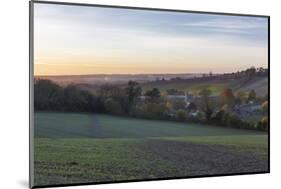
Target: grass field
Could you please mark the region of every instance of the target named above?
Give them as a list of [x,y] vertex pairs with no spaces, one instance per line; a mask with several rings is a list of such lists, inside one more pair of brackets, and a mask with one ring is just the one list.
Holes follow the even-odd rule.
[[263,132],[218,127],[203,125],[161,121],[156,121],[101,115],[66,113],[41,113],[35,113],[35,138],[34,143],[35,149],[34,153],[35,165],[35,185],[59,184],[89,182],[101,182],[146,179],[176,177],[221,174],[260,172],[268,171],[267,134]]
[[156,87],[161,91],[164,92],[168,89],[177,89],[183,91],[188,91],[195,94],[199,92],[200,90],[204,89],[208,89],[211,91],[212,95],[218,95],[226,88],[231,88],[235,86],[235,83],[233,82],[217,82],[217,83],[205,81],[204,82],[188,83],[188,84],[183,82],[181,83],[177,82],[173,82],[163,83],[162,85],[158,83],[153,83],[143,84],[143,90],[150,90]]
[[255,90],[257,94],[263,96],[267,94],[268,92],[268,80],[267,76],[266,78],[260,77],[262,78],[255,78],[249,81],[248,81],[244,79],[235,79],[221,80],[199,81],[195,82],[179,81],[168,81],[164,82],[158,81],[147,83],[145,83],[141,85],[144,91],[149,90],[156,87],[157,88],[161,91],[164,92],[168,89],[172,89],[172,88],[184,91],[188,91],[192,93],[197,93],[201,90],[204,89],[208,89],[211,91],[212,95],[219,95],[223,90],[227,88],[231,88],[234,92],[242,91],[244,92],[248,92],[251,90]]

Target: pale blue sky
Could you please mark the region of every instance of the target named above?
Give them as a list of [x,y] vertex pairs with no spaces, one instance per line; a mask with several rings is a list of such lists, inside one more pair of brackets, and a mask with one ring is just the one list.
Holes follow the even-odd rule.
[[43,4],[35,3],[35,12],[35,74],[45,74],[55,75],[59,74],[122,73],[170,73],[221,72],[231,72],[252,66],[261,67],[267,67],[267,33],[268,29],[267,18],[259,17],[232,16],[158,11],[138,10],[92,7]]

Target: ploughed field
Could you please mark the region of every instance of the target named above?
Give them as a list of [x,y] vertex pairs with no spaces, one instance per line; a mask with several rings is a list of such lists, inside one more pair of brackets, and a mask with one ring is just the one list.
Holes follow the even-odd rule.
[[160,178],[185,177],[220,174],[227,174],[261,172],[268,172],[268,141],[267,133],[263,132],[220,127],[196,124],[149,120],[93,114],[67,113],[56,113],[36,112],[35,116],[34,143],[35,177],[34,184],[37,186],[61,184],[96,182],[103,182],[150,179]]

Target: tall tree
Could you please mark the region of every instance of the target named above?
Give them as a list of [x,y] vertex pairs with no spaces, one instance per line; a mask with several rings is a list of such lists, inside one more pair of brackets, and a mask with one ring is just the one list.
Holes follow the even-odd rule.
[[255,90],[251,90],[248,95],[248,99],[249,101],[256,100],[256,94]]
[[236,95],[236,103],[240,104],[246,101],[247,99],[247,97],[246,93],[242,91],[238,91]]
[[226,89],[222,92],[220,96],[221,98],[221,100],[223,104],[227,104],[231,107],[234,105],[235,101],[235,99],[232,89],[228,88]]
[[133,81],[129,81],[127,86],[125,90],[126,91],[127,101],[128,102],[126,108],[125,108],[128,113],[132,108],[134,108],[137,97],[141,95],[142,91],[142,89],[138,83]]
[[154,88],[151,90],[146,91],[145,95],[149,97],[150,101],[154,102],[158,100],[159,100],[160,96],[160,92],[158,88]]
[[202,89],[199,93],[199,94],[201,97],[203,101],[204,105],[204,110],[203,108],[205,115],[206,119],[208,122],[211,118],[212,112],[213,112],[210,106],[209,99],[210,94],[211,96],[211,91],[208,89]]
[[256,68],[254,67],[250,67],[252,68],[246,69],[246,74],[248,77],[250,79],[254,77],[256,73]]
[[36,79],[34,82],[34,106],[35,110],[56,110],[60,109],[61,105],[61,100],[63,88],[58,85],[50,80],[42,79]]

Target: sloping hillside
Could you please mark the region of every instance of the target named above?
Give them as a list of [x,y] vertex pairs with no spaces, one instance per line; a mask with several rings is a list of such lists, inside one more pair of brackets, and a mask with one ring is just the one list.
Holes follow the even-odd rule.
[[263,78],[258,78],[250,81],[240,88],[238,89],[241,91],[247,92],[251,90],[255,90],[256,94],[260,96],[264,96],[264,95],[268,94],[268,78],[266,77],[261,77]]

